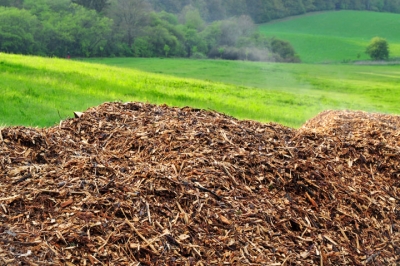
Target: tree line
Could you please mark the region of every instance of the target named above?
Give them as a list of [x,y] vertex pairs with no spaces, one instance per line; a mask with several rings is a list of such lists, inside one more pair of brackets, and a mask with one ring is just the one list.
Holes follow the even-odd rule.
[[282,17],[311,11],[335,9],[362,9],[398,12],[396,0],[243,0],[0,0],[0,52],[16,53],[63,57],[69,54],[73,57],[101,57],[124,56],[147,57],[163,56],[205,58],[213,58],[289,62],[299,62],[300,60],[290,43],[276,38],[267,38],[257,32],[254,22],[259,23]]
[[156,10],[153,2],[146,0],[0,0],[0,51],[11,53],[34,54],[38,55],[63,57],[67,55],[74,57],[113,56],[126,56],[145,57],[164,56],[206,58],[213,58],[272,61],[298,62],[299,59],[291,45],[286,41],[275,39],[268,39],[256,32],[252,18],[244,14],[211,22],[206,22],[199,9],[191,5],[186,6],[178,14]]
[[173,13],[178,13],[184,8],[188,6],[194,6],[200,11],[206,21],[211,21],[225,19],[233,16],[248,15],[257,23],[263,23],[271,20],[289,16],[303,14],[307,12],[334,10],[365,10],[372,11],[400,13],[400,0],[149,0],[156,10],[162,10]]

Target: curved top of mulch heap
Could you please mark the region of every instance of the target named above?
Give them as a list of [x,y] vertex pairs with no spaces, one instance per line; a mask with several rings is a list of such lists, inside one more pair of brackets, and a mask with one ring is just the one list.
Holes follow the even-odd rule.
[[51,128],[39,129],[20,127],[2,128],[0,137],[0,264],[21,265],[294,265],[397,265],[400,257],[400,119],[395,116],[342,111],[328,111],[307,122],[301,129],[295,130],[279,125],[237,120],[219,113],[189,108],[175,108],[138,103],[105,103]]

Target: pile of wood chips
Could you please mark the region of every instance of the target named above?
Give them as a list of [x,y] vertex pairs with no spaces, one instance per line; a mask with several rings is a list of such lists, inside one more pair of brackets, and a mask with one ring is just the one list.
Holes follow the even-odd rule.
[[219,113],[189,108],[175,108],[139,103],[106,103],[82,113],[76,113],[76,118],[62,121],[59,126],[43,129],[20,127],[2,128],[0,134],[0,265],[273,265],[400,265],[400,117],[387,115],[344,111],[326,111],[308,122],[298,130],[279,125],[237,120]]

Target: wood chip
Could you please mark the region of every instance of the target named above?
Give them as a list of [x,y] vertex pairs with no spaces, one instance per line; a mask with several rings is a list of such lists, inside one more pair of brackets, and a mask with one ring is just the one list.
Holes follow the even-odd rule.
[[398,265],[400,251],[400,117],[354,111],[325,111],[296,130],[272,123],[266,124],[250,121],[240,121],[220,113],[186,107],[176,108],[139,103],[104,103],[83,113],[74,112],[75,118],[62,121],[59,125],[49,128],[1,127],[0,135],[0,262],[12,265],[313,265]]
[[60,204],[61,208],[64,208],[70,205],[74,202],[72,198],[68,199],[67,201],[65,201]]

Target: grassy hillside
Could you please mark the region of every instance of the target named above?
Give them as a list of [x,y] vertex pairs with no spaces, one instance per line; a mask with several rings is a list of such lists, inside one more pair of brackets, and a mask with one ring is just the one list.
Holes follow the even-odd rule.
[[397,31],[400,27],[400,14],[384,13],[361,11],[331,11],[333,12],[312,13],[263,24],[259,28],[261,32],[268,36],[275,36],[290,41],[300,56],[303,62],[311,63],[318,62],[339,62],[345,60],[369,59],[365,52],[366,47],[371,39],[376,36],[379,36],[387,39],[390,47],[391,57],[400,57],[400,36]]
[[[312,96],[299,98],[293,93],[270,91],[191,79],[185,79],[156,74],[147,73],[137,70],[87,63],[78,62],[70,60],[11,55],[0,53],[0,125],[52,126],[62,119],[73,115],[73,111],[81,111],[106,101],[141,101],[161,104],[165,103],[171,106],[183,106],[187,105],[200,108],[217,110],[239,118],[263,121],[274,121],[293,126],[299,125],[321,109],[317,103],[310,110],[301,110],[309,102],[317,102]],[[293,100],[297,105],[292,106]]]
[[[270,93],[290,93],[295,98],[287,97],[276,102],[272,100],[268,102],[275,111],[283,111],[275,105],[282,104],[291,108],[291,112],[294,118],[299,115],[304,117],[316,115],[317,110],[336,109],[356,109],[374,112],[400,113],[398,105],[400,98],[400,65],[378,66],[337,64],[329,65],[259,63],[238,61],[206,60],[165,59],[121,58],[112,58],[108,59],[91,59],[90,62],[101,63],[121,67],[137,69],[148,72],[159,73],[180,77],[200,79],[230,84],[241,88],[245,90],[249,87],[266,90]],[[283,121],[273,120],[279,122]]]
[[[165,103],[171,106],[189,106],[219,111],[243,119],[249,119],[267,122],[272,121],[295,127],[299,126],[322,110],[343,108],[394,113],[399,112],[397,101],[400,97],[399,85],[400,67],[384,67],[333,65],[325,66],[278,64],[201,60],[165,59],[112,59],[98,60],[104,63],[121,65],[125,68],[70,60],[0,54],[0,125],[50,126],[69,116],[75,111],[81,111],[106,101],[142,101],[161,104]],[[144,71],[163,72],[163,74],[149,73]],[[143,71],[133,69],[141,67]],[[174,77],[170,75],[185,77]]]

